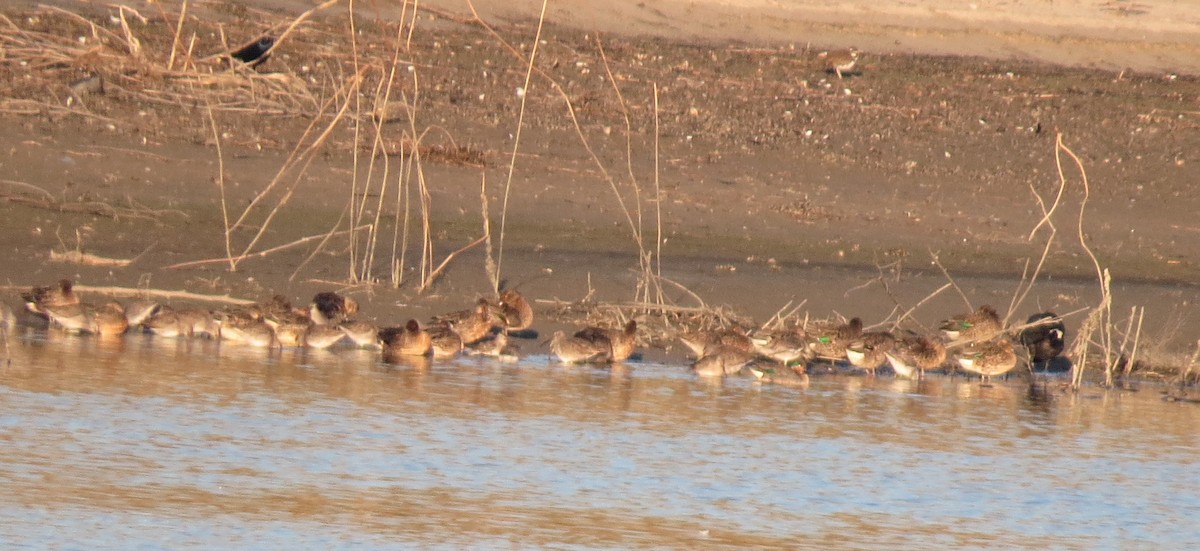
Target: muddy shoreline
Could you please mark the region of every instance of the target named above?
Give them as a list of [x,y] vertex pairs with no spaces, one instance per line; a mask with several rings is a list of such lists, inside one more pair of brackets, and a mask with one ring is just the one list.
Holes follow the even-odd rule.
[[[1090,179],[1082,233],[1103,267],[1112,269],[1117,317],[1140,305],[1165,354],[1190,352],[1200,326],[1187,312],[1200,295],[1200,228],[1188,221],[1198,206],[1192,190],[1200,141],[1200,82],[1191,77],[1062,67],[1022,61],[888,53],[866,54],[860,74],[844,80],[824,72],[813,50],[660,38],[595,35],[555,24],[544,30],[537,75],[528,92],[505,225],[503,277],[530,296],[544,299],[630,301],[638,284],[636,228],[651,245],[661,226],[661,273],[710,305],[727,305],[761,323],[787,302],[804,302],[815,318],[842,313],[882,322],[899,304],[909,308],[947,281],[931,260],[933,252],[972,302],[1008,306],[1021,275],[1033,269],[1049,236],[1045,228],[1029,237],[1058,190],[1055,134],[1081,157]],[[4,9],[33,40],[44,32],[83,38],[58,61],[8,44],[0,144],[11,154],[0,165],[7,223],[0,244],[16,262],[5,263],[0,278],[16,287],[71,277],[87,284],[172,288],[256,298],[282,293],[300,301],[331,285],[357,292],[377,318],[421,317],[490,294],[482,246],[459,255],[431,293],[417,294],[421,255],[417,181],[401,197],[390,187],[379,209],[382,162],[394,183],[415,135],[420,135],[434,265],[482,233],[480,181],[486,181],[492,229],[498,232],[525,71],[519,57],[478,25],[426,12],[400,65],[420,79],[416,97],[411,79],[395,88],[414,100],[410,114],[379,125],[387,155],[369,170],[374,87],[362,87],[364,106],[333,126],[321,149],[283,179],[290,194],[251,253],[348,228],[342,214],[353,200],[369,222],[379,212],[384,222],[368,284],[351,282],[352,262],[365,246],[339,237],[245,261],[236,273],[219,263],[178,271],[164,266],[226,255],[218,180],[223,176],[227,207],[237,213],[279,173],[311,122],[329,122],[353,62],[343,45],[349,21],[336,11],[314,17],[258,73],[198,86],[164,67],[176,19],[154,16],[132,28],[148,51],[143,61],[129,61],[107,12],[98,13],[100,54],[92,52],[85,25],[60,13]],[[1082,183],[1068,163],[1067,189],[1053,219],[1057,232],[1035,291],[1012,314],[1013,320],[1038,310],[1068,311],[1095,305],[1099,293],[1094,268],[1078,238]],[[295,11],[263,11],[219,3],[199,7],[184,23],[206,53],[214,50],[214,23],[239,40],[294,19]],[[373,86],[392,51],[395,23],[363,19],[361,63]],[[78,248],[102,257],[138,260],[123,268],[48,263],[48,253]],[[389,265],[398,216],[410,213],[403,285],[393,290]],[[67,84],[92,73],[108,77],[107,91],[68,106]],[[947,291],[914,315],[926,325],[964,308],[964,299]],[[252,239],[282,195],[277,190],[232,237],[240,249]],[[496,29],[526,56],[534,28],[525,19]],[[195,74],[224,75],[220,66],[197,64]],[[694,306],[692,294],[672,290],[671,300]]]

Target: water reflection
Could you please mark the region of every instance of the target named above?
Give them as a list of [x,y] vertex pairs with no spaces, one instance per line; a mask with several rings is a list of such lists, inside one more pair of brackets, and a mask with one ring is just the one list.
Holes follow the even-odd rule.
[[1200,497],[1177,486],[1192,477],[1200,408],[1162,402],[1154,391],[1064,393],[1054,379],[1035,387],[939,377],[916,381],[834,374],[813,376],[805,386],[761,385],[752,378],[732,378],[716,385],[693,377],[682,362],[566,367],[538,354],[513,364],[468,357],[445,362],[383,361],[369,350],[271,351],[198,340],[172,340],[135,336],[109,341],[31,332],[9,338],[10,363],[0,371],[0,476],[8,490],[0,500],[0,540],[21,547],[174,547],[426,547],[807,547],[906,548],[999,546],[1004,548],[1189,547],[1200,539],[1188,526],[1200,509]]

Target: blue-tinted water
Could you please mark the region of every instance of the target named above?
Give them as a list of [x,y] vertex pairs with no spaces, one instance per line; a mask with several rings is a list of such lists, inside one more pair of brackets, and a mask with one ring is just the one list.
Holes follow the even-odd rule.
[[8,342],[11,362],[0,371],[0,540],[5,548],[111,549],[480,548],[781,547],[886,549],[909,548],[1184,548],[1200,546],[1200,497],[1195,488],[1200,408],[1161,400],[1156,390],[1034,394],[1013,382],[982,389],[977,382],[939,377],[919,384],[885,377],[813,377],[807,388],[762,386],[742,378],[715,385],[694,379],[683,365],[635,364],[610,370],[553,365],[530,343],[527,358],[511,365],[467,358],[426,367],[382,364],[372,351],[341,350],[307,354],[129,337],[115,342],[34,333]]

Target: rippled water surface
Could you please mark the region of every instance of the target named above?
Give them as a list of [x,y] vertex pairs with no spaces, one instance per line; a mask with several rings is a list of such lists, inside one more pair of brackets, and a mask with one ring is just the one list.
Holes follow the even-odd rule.
[[751,547],[896,549],[901,548],[1195,548],[1200,545],[1200,497],[1196,485],[1200,412],[1195,405],[1162,402],[1157,391],[1031,394],[1015,383],[981,388],[977,381],[937,378],[920,384],[884,377],[814,377],[806,388],[761,386],[741,378],[714,385],[697,380],[681,365],[639,363],[607,369],[559,366],[536,354],[510,365],[469,358],[431,365],[384,365],[372,351],[267,352],[198,341],[166,341],[132,336],[115,342],[33,333],[10,338],[0,379],[0,542],[6,548],[205,548],[678,548]]

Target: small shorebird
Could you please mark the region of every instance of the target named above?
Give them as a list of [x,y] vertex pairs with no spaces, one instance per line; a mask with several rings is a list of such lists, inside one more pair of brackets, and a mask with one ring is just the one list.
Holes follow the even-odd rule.
[[1035,365],[1042,364],[1047,365],[1063,352],[1065,345],[1065,326],[1062,320],[1052,312],[1045,312],[1032,315],[1027,320],[1026,324],[1039,324],[1022,330],[1019,336],[1019,341],[1027,348],[1031,363]]
[[846,358],[854,366],[867,371],[873,376],[876,369],[886,362],[886,354],[893,349],[896,339],[890,332],[882,331],[864,332],[860,337],[848,343],[846,347]]
[[442,359],[455,357],[463,351],[464,345],[463,339],[448,325],[434,325],[428,330],[431,340],[432,352],[434,359]]
[[276,346],[273,329],[266,323],[260,321],[236,328],[239,334],[238,342],[252,346],[262,348],[271,348]]
[[523,331],[532,326],[534,318],[534,313],[532,307],[522,294],[514,289],[507,289],[500,294],[499,303],[500,316],[503,321],[505,329],[512,332]]
[[922,378],[927,371],[939,368],[946,360],[947,352],[944,344],[936,337],[920,335],[909,335],[898,341],[891,351],[886,354],[888,361],[897,375],[906,378]]
[[622,329],[607,329],[596,327],[588,327],[575,333],[573,337],[584,339],[602,345],[607,345],[610,349],[609,362],[621,362],[629,358],[633,353],[636,347],[636,336],[637,324],[635,320],[629,320]]
[[310,326],[309,319],[290,319],[276,322],[272,324],[269,320],[267,323],[273,327],[277,344],[281,347],[303,347],[306,341],[306,336]]
[[981,305],[976,311],[966,314],[959,315],[943,322],[940,326],[941,331],[950,340],[962,340],[977,341],[991,339],[1003,330],[1002,322],[995,309],[989,305]]
[[846,358],[846,348],[848,344],[857,339],[863,334],[863,325],[860,318],[855,317],[843,324],[828,324],[818,325],[812,330],[805,330],[810,350],[816,355],[827,359],[838,360]]
[[89,304],[76,302],[64,304],[43,304],[37,305],[40,312],[48,317],[52,326],[57,326],[69,333],[77,333],[93,332],[92,315],[94,311],[94,306]]
[[693,371],[700,377],[720,377],[737,373],[744,367],[750,364],[755,359],[753,354],[741,349],[724,345],[718,345],[709,349],[707,354],[696,361],[692,366]]
[[504,332],[495,333],[490,339],[485,339],[476,343],[465,349],[465,352],[470,355],[491,357],[506,360],[516,360],[518,358],[514,350],[510,349],[508,335]]
[[91,313],[91,331],[97,335],[106,336],[112,336],[124,334],[130,326],[126,314],[126,309],[120,302],[110,301],[101,306]]
[[356,346],[368,348],[376,348],[380,346],[377,327],[370,322],[358,320],[348,320],[336,325],[344,334],[354,342]]
[[756,345],[741,327],[733,327],[728,329],[704,331],[692,331],[680,333],[677,337],[692,353],[697,358],[701,358],[706,355],[706,351],[722,345],[750,352]]
[[763,339],[754,338],[754,349],[758,354],[791,368],[798,373],[806,372],[807,363],[811,356],[808,343],[804,336],[794,331],[788,330],[773,334]]
[[159,337],[170,338],[181,336],[180,321],[178,314],[172,307],[163,305],[155,313],[144,320],[142,324],[143,328],[148,332]]
[[824,61],[826,72],[836,74],[839,79],[843,79],[845,75],[849,75],[855,66],[859,55],[858,51],[854,48],[820,52],[817,56]]
[[970,344],[960,352],[958,361],[963,370],[981,375],[983,383],[988,383],[992,377],[1005,374],[1012,370],[1018,364],[1012,341],[1007,338],[1002,338],[997,341],[985,341]]
[[391,355],[414,356],[426,356],[432,352],[432,340],[430,334],[420,327],[419,323],[414,319],[410,319],[404,327],[390,327],[379,330],[378,337],[385,353]]
[[588,339],[576,336],[568,336],[562,331],[556,331],[550,343],[551,352],[563,363],[570,364],[589,362],[606,362],[611,360],[611,346],[607,341],[601,342],[597,340]]
[[328,325],[311,325],[307,329],[304,335],[304,345],[309,348],[318,349],[323,349],[328,348],[346,338],[346,334],[336,326]]
[[260,320],[244,313],[238,315],[224,316],[219,322],[219,331],[222,341],[241,343],[258,347],[273,347],[275,344],[274,331],[271,326]]
[[127,322],[130,327],[135,327],[140,325],[157,311],[160,306],[157,302],[141,299],[136,299],[125,304],[125,314]]
[[314,325],[331,325],[339,323],[357,313],[359,308],[358,303],[353,299],[334,292],[325,291],[315,295],[309,309],[309,317]]
[[212,312],[204,308],[194,307],[176,311],[176,315],[180,334],[190,337],[220,338],[220,325],[216,320]]
[[455,331],[466,345],[472,344],[487,337],[497,325],[497,320],[493,315],[492,306],[486,298],[479,298],[474,309],[458,311],[434,317],[430,325],[439,325],[446,324]]

